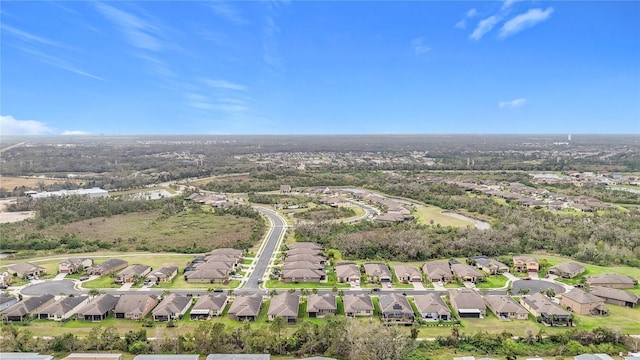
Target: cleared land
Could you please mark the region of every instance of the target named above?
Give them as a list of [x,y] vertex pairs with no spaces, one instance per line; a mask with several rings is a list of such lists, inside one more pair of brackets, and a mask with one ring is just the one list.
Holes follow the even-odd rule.
[[18,187],[23,187],[37,189],[41,184],[46,185],[50,185],[58,183],[63,183],[69,181],[77,183],[81,185],[83,182],[78,180],[70,179],[54,179],[38,178],[34,178],[12,177],[2,176],[0,179],[0,188],[2,188],[10,191]]
[[416,221],[420,224],[439,224],[442,226],[465,227],[469,226],[473,227],[475,225],[471,222],[466,220],[459,219],[442,213],[444,210],[438,207],[430,205],[426,205],[424,206],[420,206],[415,209]]

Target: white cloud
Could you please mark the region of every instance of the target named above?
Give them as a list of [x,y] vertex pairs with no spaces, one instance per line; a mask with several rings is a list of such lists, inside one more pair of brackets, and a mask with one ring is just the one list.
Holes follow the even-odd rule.
[[518,15],[513,18],[505,23],[502,27],[499,34],[499,38],[505,38],[509,36],[513,35],[525,29],[533,26],[548,19],[553,12],[554,11],[552,7],[550,7],[545,10],[538,8],[528,10],[526,13]]
[[241,91],[245,91],[246,87],[242,85],[231,82],[224,80],[217,80],[205,79],[204,82],[208,85],[215,88],[229,90]]
[[468,10],[466,14],[467,17],[470,18],[477,16],[478,14],[477,10],[475,8],[471,8],[473,9]]
[[466,29],[466,19],[464,19],[456,23],[454,27],[458,29]]
[[101,13],[121,30],[130,44],[135,47],[147,50],[158,51],[163,47],[158,38],[159,30],[157,27],[135,15],[105,4],[96,1],[96,6]]
[[526,100],[525,98],[520,98],[509,101],[502,101],[498,103],[499,108],[504,109],[504,108],[508,108],[513,109],[521,107],[525,104]]
[[44,123],[39,121],[33,120],[16,120],[13,116],[7,115],[9,116],[0,116],[0,134],[5,135],[39,135],[48,134],[54,131]]
[[19,47],[20,50],[31,55],[41,62],[51,65],[70,72],[79,75],[102,81],[105,81],[105,79],[99,76],[90,73],[79,68],[75,65],[68,61],[54,56],[45,54],[34,49],[26,47]]
[[220,2],[215,2],[211,4],[212,10],[218,15],[237,25],[243,25],[249,22],[239,14],[236,9],[230,6],[229,4]]
[[479,14],[475,8],[471,8],[473,9],[468,10],[464,18],[457,23],[456,23],[454,27],[458,29],[466,29],[467,23],[467,18],[472,18],[478,15]]
[[411,46],[416,54],[423,54],[428,52],[432,49],[431,48],[424,44],[424,39],[422,38],[416,38],[411,41]]
[[184,96],[187,98],[187,104],[191,107],[201,110],[209,110],[214,108],[214,104],[211,103],[207,97],[199,94],[193,93],[188,93]]
[[476,28],[469,37],[474,40],[478,40],[487,33],[498,23],[500,19],[495,15],[494,15],[480,21],[479,22]]
[[52,40],[47,39],[43,37],[32,34],[21,30],[5,24],[2,24],[2,30],[25,42],[42,44],[51,46],[64,48],[68,48],[68,46]]
[[509,8],[515,3],[523,0],[505,0],[503,3],[502,10],[505,10]]
[[89,135],[92,133],[84,131],[80,130],[64,130],[62,133],[62,135]]

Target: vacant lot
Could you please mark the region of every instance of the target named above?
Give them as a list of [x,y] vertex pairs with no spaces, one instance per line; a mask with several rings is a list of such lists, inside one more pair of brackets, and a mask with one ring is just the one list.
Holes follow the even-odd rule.
[[472,222],[456,218],[442,213],[444,210],[436,206],[428,205],[417,207],[415,213],[416,217],[416,221],[421,224],[439,224],[442,226],[465,227],[469,226],[473,227],[474,225]]
[[41,185],[51,185],[57,183],[62,183],[68,181],[78,182],[79,184],[83,183],[75,180],[65,179],[54,179],[32,178],[12,177],[8,177],[4,176],[0,178],[0,188],[2,188],[10,191],[16,188],[23,187],[37,189]]

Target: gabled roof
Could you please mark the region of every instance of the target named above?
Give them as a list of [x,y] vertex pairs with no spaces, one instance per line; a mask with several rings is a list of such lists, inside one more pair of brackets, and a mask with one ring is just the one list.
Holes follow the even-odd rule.
[[168,276],[174,273],[177,273],[178,269],[178,267],[172,266],[166,266],[152,272],[152,273],[148,275],[152,275],[158,277],[164,276]]
[[241,316],[258,316],[258,315],[262,301],[262,296],[258,294],[252,295],[243,295],[237,296],[230,307],[228,312],[230,315]]
[[316,294],[310,295],[307,300],[307,312],[317,312],[321,310],[337,310],[336,296],[331,293],[326,293],[322,295]]
[[146,272],[151,270],[150,266],[139,264],[133,264],[124,269],[118,273],[118,276],[141,276],[146,273]]
[[539,261],[535,258],[530,256],[524,255],[515,255],[517,256],[513,256],[513,261],[516,262],[533,262],[537,263]]
[[603,299],[577,288],[574,288],[561,295],[580,304],[587,304],[599,302],[603,302]]
[[182,313],[185,308],[189,305],[192,299],[191,297],[185,296],[175,293],[171,293],[162,300],[152,312],[153,316],[164,315],[169,315]]
[[559,271],[565,273],[572,273],[576,272],[580,273],[585,271],[585,269],[583,265],[573,262],[564,262],[553,266],[549,269],[550,271],[554,270]]
[[48,302],[54,299],[54,295],[49,294],[31,297],[30,297],[19,302],[13,305],[1,313],[4,316],[24,316],[31,313]]
[[607,299],[611,299],[616,300],[628,302],[636,304],[640,302],[640,296],[636,294],[628,292],[623,290],[605,287],[600,287],[594,286],[589,289],[590,293],[599,297]]
[[379,297],[379,305],[382,313],[396,312],[394,313],[400,312],[402,313],[413,314],[413,310],[407,299],[404,295],[393,293],[389,294],[381,294]]
[[142,313],[150,304],[154,304],[158,302],[157,296],[150,294],[125,294],[120,296],[114,310],[117,313]]
[[327,261],[325,260],[327,259],[320,255],[310,254],[294,254],[296,255],[291,255],[286,257],[286,262],[301,261],[308,261],[317,263]]
[[206,255],[221,255],[232,256],[238,258],[242,257],[243,253],[242,250],[230,248],[221,248],[213,250],[211,252]]
[[413,277],[421,277],[422,273],[416,268],[411,266],[401,265],[396,265],[394,268],[397,277],[406,277],[404,276]]
[[129,263],[125,260],[114,258],[105,261],[101,263],[96,265],[99,269],[107,270],[111,269],[125,265],[125,266]]
[[186,273],[185,276],[187,280],[191,280],[200,279],[205,280],[222,279],[227,276],[228,271],[220,269],[202,268],[198,267],[196,270]]
[[61,316],[67,313],[72,310],[78,306],[83,302],[87,300],[87,297],[83,296],[78,296],[74,297],[65,297],[58,300],[53,303],[46,306],[37,312],[40,314],[59,315]]
[[320,249],[309,248],[301,247],[299,248],[290,249],[286,251],[286,255],[289,256],[301,254],[305,254],[320,255],[324,252]]
[[281,274],[283,278],[294,278],[298,279],[311,278],[319,278],[326,275],[326,270],[310,269],[284,269]]
[[268,311],[268,315],[273,316],[293,317],[297,317],[298,313],[299,305],[299,295],[287,292],[285,292],[272,297],[270,305]]
[[225,294],[208,294],[201,297],[196,303],[192,309],[191,313],[193,314],[198,312],[202,310],[206,310],[207,312],[211,310],[216,311],[222,310],[228,299],[228,296]]
[[600,274],[596,275],[589,275],[585,276],[588,283],[593,284],[620,284],[618,283],[627,284],[637,284],[638,281],[630,276],[618,274]]
[[536,293],[529,296],[522,297],[521,300],[527,304],[530,308],[540,314],[554,315],[563,316],[569,316],[570,313],[551,301],[551,299],[545,295],[540,293]]
[[471,289],[450,289],[450,295],[451,303],[456,305],[458,309],[475,309],[486,310],[486,305],[484,302],[482,297],[475,291]]
[[373,311],[374,309],[372,301],[370,297],[366,294],[348,294],[343,297],[343,301],[345,312],[355,312],[368,310]]
[[324,268],[324,267],[321,263],[317,262],[305,261],[290,261],[287,259],[284,264],[283,266],[283,270],[300,269],[316,269],[320,270]]
[[471,266],[466,264],[462,264],[458,263],[459,264],[455,264],[451,265],[451,268],[454,274],[455,274],[459,277],[471,276],[472,277],[483,277],[484,275],[479,271],[475,268]]
[[414,295],[414,303],[419,312],[424,313],[450,314],[451,312],[449,308],[446,304],[441,297],[434,293],[428,293],[424,295]]
[[21,262],[23,263],[18,263],[8,266],[8,272],[11,273],[16,273],[23,274],[36,271],[41,271],[45,270],[45,268],[28,262]]
[[350,277],[355,276],[359,277],[361,275],[359,266],[355,264],[350,264],[346,263],[348,264],[337,264],[335,268],[335,272],[338,278],[346,278]]
[[102,294],[93,299],[87,304],[83,307],[76,313],[86,315],[103,315],[109,311],[114,309],[118,301],[118,298],[110,294]]
[[385,276],[391,278],[391,273],[389,269],[385,264],[381,263],[366,263],[364,264],[365,272],[366,274],[370,276],[381,277]]
[[497,269],[504,268],[508,269],[508,266],[496,260],[489,258],[485,257],[481,257],[476,259],[475,258],[476,263],[482,266],[490,268],[495,268]]
[[512,298],[507,295],[487,295],[484,297],[485,301],[494,312],[507,313],[511,313],[528,314],[527,310],[525,309]]
[[323,251],[323,247],[320,245],[316,243],[310,242],[297,242],[288,246],[289,250],[294,249],[303,248],[312,249],[316,250]]
[[449,262],[445,260],[440,261],[434,261],[426,262],[423,266],[423,271],[428,274],[429,277],[452,277],[452,273],[450,267]]

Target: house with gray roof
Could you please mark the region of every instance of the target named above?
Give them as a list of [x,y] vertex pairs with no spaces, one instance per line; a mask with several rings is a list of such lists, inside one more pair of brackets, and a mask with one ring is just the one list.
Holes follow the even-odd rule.
[[596,275],[590,275],[584,276],[589,286],[597,286],[614,288],[621,289],[630,288],[634,288],[638,284],[638,280],[626,275],[616,274],[600,274]]
[[482,256],[472,258],[475,263],[476,267],[490,275],[496,275],[504,273],[509,271],[509,267],[505,264],[498,261],[494,259]]
[[569,310],[581,315],[604,315],[608,313],[608,310],[604,304],[604,299],[598,297],[592,294],[586,292],[578,288],[574,288],[564,293],[563,293],[560,301],[560,305],[563,306]]
[[486,276],[474,267],[466,264],[456,263],[451,265],[451,269],[456,278],[458,278],[460,281],[467,282],[477,283],[483,281]]
[[174,266],[165,266],[150,273],[146,276],[146,280],[152,283],[158,284],[162,282],[171,282],[178,272],[178,267]]
[[132,282],[136,282],[137,280],[144,279],[146,275],[150,273],[152,269],[150,266],[139,264],[135,264],[129,266],[121,271],[115,276],[114,281],[117,284],[122,284]]
[[171,293],[164,298],[152,311],[153,321],[167,321],[180,319],[188,310],[192,302],[192,297],[182,295],[175,293]]
[[228,302],[229,298],[226,294],[220,293],[215,294],[213,293],[200,297],[190,312],[190,316],[192,320],[197,320],[208,319],[214,316],[220,316],[224,310],[225,307]]
[[7,266],[7,271],[11,274],[16,276],[20,278],[26,278],[32,276],[40,276],[45,273],[46,269],[44,267],[28,262],[22,262]]
[[322,252],[323,251],[323,247],[319,244],[311,242],[296,242],[294,243],[289,245],[288,248],[290,250],[304,248],[309,249],[313,249],[313,250]]
[[373,283],[374,282],[392,282],[392,275],[388,267],[383,263],[365,263],[363,266],[369,282]]
[[622,290],[613,288],[601,287],[594,286],[589,288],[589,293],[593,294],[600,298],[604,299],[606,303],[633,308],[640,303],[640,297],[639,295]]
[[573,317],[570,313],[553,302],[552,302],[550,298],[543,294],[539,293],[527,296],[523,296],[519,299],[521,304],[526,309],[540,321],[550,326],[572,326]]
[[305,269],[310,269],[321,270],[325,269],[323,264],[319,262],[303,261],[289,261],[289,259],[287,259],[282,267],[282,270]]
[[296,255],[291,255],[286,257],[286,262],[292,262],[305,261],[315,263],[326,264],[326,258],[320,255],[312,254],[294,254]]
[[268,320],[273,321],[277,317],[283,317],[289,324],[293,324],[297,322],[300,299],[298,295],[294,293],[284,292],[272,297],[268,311]]
[[128,266],[128,262],[122,259],[112,258],[114,259],[109,259],[101,263],[91,266],[87,268],[87,273],[91,275],[96,275],[103,276],[123,269]]
[[450,303],[461,318],[484,318],[486,315],[486,305],[481,295],[472,289],[464,288],[466,289],[450,289]]
[[335,272],[339,283],[349,283],[359,281],[361,277],[360,268],[357,264],[351,263],[343,263],[335,265]]
[[215,262],[205,262],[196,265],[195,269],[192,271],[185,271],[184,276],[185,280],[190,283],[223,283],[227,280],[231,270],[231,266],[223,266],[219,263]]
[[285,252],[286,256],[300,255],[304,254],[313,255],[321,255],[323,254],[323,250],[321,249],[305,247],[299,247],[291,249],[290,249]]
[[413,297],[415,306],[423,319],[429,321],[451,321],[451,310],[439,295],[435,293],[428,293],[424,295],[416,295]]
[[486,295],[484,298],[485,302],[491,311],[495,314],[498,319],[505,320],[528,320],[528,311],[518,303],[510,296],[506,295]]
[[39,310],[55,301],[54,295],[48,294],[46,295],[35,296],[24,299],[8,308],[2,312],[2,320],[9,322],[19,322],[28,320],[39,311]]
[[343,300],[345,315],[348,317],[373,316],[374,312],[374,308],[372,300],[370,296],[366,294],[348,294],[343,296]]
[[416,268],[411,266],[401,265],[394,266],[394,270],[396,274],[397,279],[401,282],[405,283],[418,282],[422,282],[422,274],[420,270]]
[[313,294],[308,296],[307,303],[307,313],[310,318],[321,318],[329,314],[335,314],[337,309],[336,296],[332,293],[326,293],[321,295],[319,294]]
[[87,304],[77,311],[76,315],[77,319],[81,320],[94,321],[101,321],[107,318],[114,309],[118,301],[118,298],[110,294],[101,294],[90,300]]
[[580,264],[573,262],[564,262],[553,266],[549,268],[548,273],[556,275],[563,278],[573,278],[585,272],[585,267]]
[[77,296],[73,297],[63,297],[44,307],[39,310],[36,315],[37,319],[47,320],[62,321],[70,318],[76,314],[76,312],[88,303],[90,299],[88,296]]
[[89,258],[70,258],[63,260],[59,263],[58,268],[58,272],[61,273],[70,274],[77,273],[93,265],[93,259]]
[[281,273],[281,278],[283,282],[319,282],[325,280],[327,275],[325,270],[302,268],[300,269],[283,269]]
[[0,293],[0,312],[1,312],[10,307],[18,302],[18,298],[8,293],[4,292]]
[[387,323],[406,324],[414,323],[415,315],[412,308],[407,299],[404,295],[393,293],[389,294],[381,294],[379,297],[379,304],[382,315],[382,319]]
[[252,295],[242,295],[236,296],[228,311],[228,316],[233,319],[240,321],[253,321],[257,320],[263,300],[262,296],[258,294]]
[[125,319],[140,320],[146,317],[158,303],[159,300],[157,296],[152,294],[122,294],[119,298],[114,310],[115,318],[120,319]]
[[423,271],[427,276],[430,282],[435,283],[441,282],[447,284],[445,283],[450,283],[453,279],[453,274],[451,270],[449,262],[444,260],[442,261],[435,261],[425,262],[422,268]]

